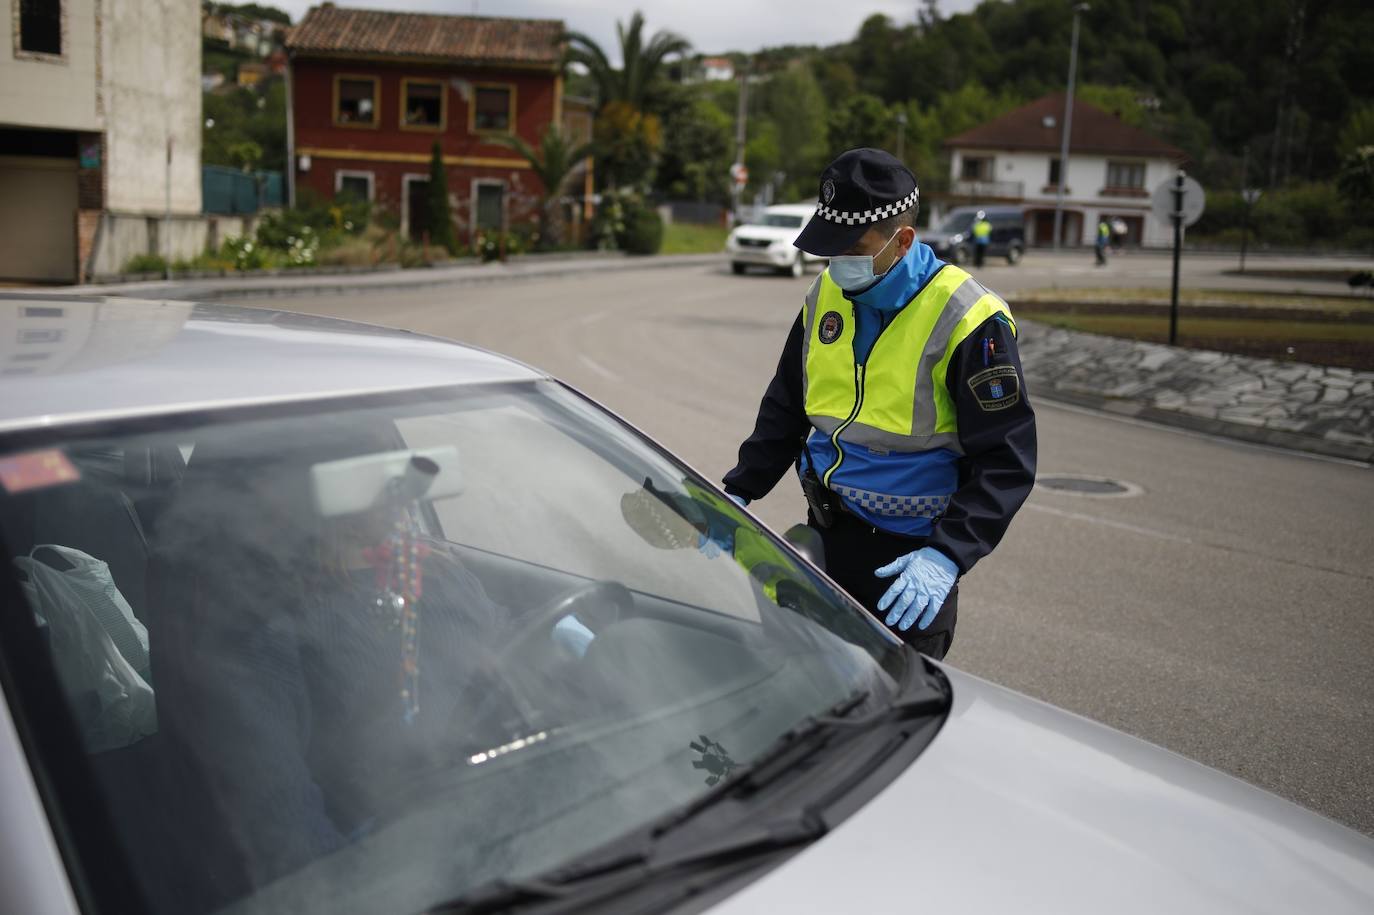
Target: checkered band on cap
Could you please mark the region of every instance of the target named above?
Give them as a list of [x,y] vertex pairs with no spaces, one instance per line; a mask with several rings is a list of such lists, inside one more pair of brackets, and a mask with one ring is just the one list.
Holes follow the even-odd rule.
[[827,221],[844,225],[858,225],[877,222],[905,211],[917,202],[919,197],[919,189],[914,189],[907,197],[893,203],[875,209],[859,212],[848,212],[837,210],[823,204],[818,205],[817,214]]

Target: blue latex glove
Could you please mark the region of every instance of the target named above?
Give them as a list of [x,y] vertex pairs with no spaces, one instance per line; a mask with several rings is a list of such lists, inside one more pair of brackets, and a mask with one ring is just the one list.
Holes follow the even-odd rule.
[[737,495],[727,494],[728,498],[733,501],[742,508],[746,507],[751,503],[749,499]]
[[926,547],[900,557],[891,563],[876,570],[875,575],[882,578],[898,576],[877,604],[880,613],[891,608],[884,622],[906,632],[915,622],[920,630],[926,629],[935,618],[954,584],[958,574],[958,566],[936,548]]
[[569,614],[558,621],[553,627],[552,636],[555,642],[580,657],[584,656],[595,635],[592,631],[580,622],[574,614]]
[[699,534],[698,549],[707,559],[713,559],[721,555],[722,551],[721,545],[711,538],[704,534]]

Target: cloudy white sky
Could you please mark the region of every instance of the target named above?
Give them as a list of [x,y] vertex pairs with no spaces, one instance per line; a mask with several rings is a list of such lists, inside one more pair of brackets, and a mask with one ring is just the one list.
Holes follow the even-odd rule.
[[[762,47],[789,44],[830,44],[851,38],[867,15],[882,12],[901,24],[914,20],[919,0],[716,0],[600,0],[334,0],[338,6],[448,13],[562,19],[570,29],[586,32],[610,50],[615,47],[615,21],[628,19],[636,8],[643,11],[649,31],[667,28],[686,36],[698,50],[707,53],[735,50],[752,51]],[[296,22],[317,0],[263,0],[286,10]],[[970,10],[978,0],[940,0],[940,10],[946,14]]]

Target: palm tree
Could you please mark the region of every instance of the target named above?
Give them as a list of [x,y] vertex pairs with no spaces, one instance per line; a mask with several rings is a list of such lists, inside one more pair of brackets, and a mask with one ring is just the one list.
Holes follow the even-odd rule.
[[555,123],[550,125],[543,134],[537,150],[521,137],[516,135],[494,136],[493,140],[513,150],[528,162],[535,176],[540,179],[543,189],[540,200],[539,213],[540,247],[561,242],[562,223],[559,199],[569,178],[579,162],[591,154],[593,145],[589,143],[573,146]]
[[617,32],[623,65],[618,69],[611,64],[608,56],[596,41],[584,33],[575,31],[565,32],[561,39],[568,44],[564,62],[579,64],[587,69],[597,88],[599,108],[616,101],[627,103],[635,109],[643,111],[655,80],[662,70],[667,57],[674,54],[683,54],[691,50],[691,44],[682,36],[669,31],[656,31],[645,45],[643,36],[644,18],[641,12],[635,10],[627,26],[617,21]]

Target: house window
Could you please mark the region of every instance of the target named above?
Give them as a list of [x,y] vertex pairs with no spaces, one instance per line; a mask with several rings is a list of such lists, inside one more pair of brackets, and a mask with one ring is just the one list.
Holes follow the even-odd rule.
[[970,157],[966,156],[962,158],[961,173],[961,180],[970,181],[989,181],[993,179],[994,171],[994,159],[990,157]]
[[1143,189],[1145,181],[1145,167],[1143,163],[1120,162],[1108,161],[1106,187],[1111,188],[1134,189]]
[[337,76],[335,80],[335,125],[345,126],[375,127],[377,123],[377,79],[373,77],[353,77]]
[[1057,187],[1060,181],[1061,166],[1060,159],[1054,158],[1049,160],[1048,175],[1047,185]]
[[480,85],[475,88],[471,128],[475,132],[485,131],[492,132],[511,132],[513,128],[515,108],[515,91],[513,86],[505,85]]
[[374,176],[372,172],[365,171],[338,170],[335,176],[335,189],[336,197],[348,196],[363,201],[369,201],[373,199]]
[[446,122],[444,83],[438,81],[403,79],[402,84],[402,127],[443,130]]
[[25,53],[59,56],[63,55],[62,26],[62,3],[58,0],[18,0],[18,50]]

